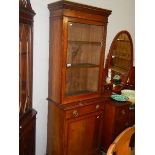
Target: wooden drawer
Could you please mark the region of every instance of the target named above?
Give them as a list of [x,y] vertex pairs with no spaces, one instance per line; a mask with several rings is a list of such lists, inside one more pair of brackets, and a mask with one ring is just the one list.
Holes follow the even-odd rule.
[[81,106],[70,110],[66,111],[65,117],[66,119],[75,118],[80,116],[85,115],[89,113],[96,112],[102,109],[103,111],[104,107],[104,104],[102,103],[93,103],[95,104]]
[[116,118],[117,120],[120,119],[126,118],[128,115],[129,107],[128,106],[124,106],[122,107],[118,107],[116,111]]

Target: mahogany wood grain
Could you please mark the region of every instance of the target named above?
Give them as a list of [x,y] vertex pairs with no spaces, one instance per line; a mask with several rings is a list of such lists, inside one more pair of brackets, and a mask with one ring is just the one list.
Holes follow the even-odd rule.
[[60,105],[53,102],[49,101],[48,106],[48,136],[47,155],[58,155],[60,154],[65,155],[78,154],[99,155],[101,150],[101,144],[102,122],[104,114],[104,104],[103,99],[102,99],[95,102],[88,101],[82,102],[78,102],[74,103],[74,107],[72,104],[62,104],[61,108],[59,107]]
[[[101,155],[101,145],[102,125],[104,114],[104,104],[105,98],[103,98],[101,92],[104,70],[103,66],[104,62],[108,17],[112,12],[109,10],[103,9],[77,3],[62,0],[62,1],[55,2],[48,5],[48,8],[50,12],[50,29],[49,52],[49,74],[48,97],[48,119],[47,142],[47,155]],[[76,53],[75,47],[81,52]],[[79,54],[75,59],[73,54]],[[69,26],[75,26],[70,29]],[[80,48],[77,48],[80,44]],[[78,85],[75,84],[77,81]]]
[[99,154],[100,150],[100,141],[101,127],[101,123],[103,116],[103,112],[96,112],[98,113],[94,113],[83,116],[69,120],[68,119],[66,126],[67,124],[67,145],[66,154],[69,155],[89,154],[96,155],[94,154]]
[[37,112],[32,108],[32,95],[33,75],[33,18],[35,14],[35,12],[33,11],[29,0],[19,0],[19,154],[22,155],[35,155],[35,140],[36,120],[36,116]]
[[36,123],[36,116],[37,112],[33,109],[31,110],[27,113],[23,115],[20,119],[19,126],[19,155],[35,155],[35,141],[36,133],[35,135]]
[[63,48],[62,39],[63,32],[62,29],[62,24],[63,24],[62,20],[58,19],[53,19],[55,20],[50,21],[51,26],[50,29],[50,34],[49,51],[49,85],[49,98],[50,98],[57,102],[60,102],[61,91],[62,83],[61,85],[62,73],[62,69],[61,71],[63,58],[62,55],[61,57]]
[[[48,5],[48,8],[51,10],[59,10],[64,9],[62,8],[69,9],[70,11],[74,10],[72,11],[78,11],[91,14],[104,16],[108,16],[110,15],[112,11],[110,10],[99,8],[95,7],[82,4],[68,1],[57,1],[59,2],[52,3]],[[50,13],[53,14],[53,12]],[[93,20],[93,18],[90,19]],[[75,17],[77,17],[76,15]],[[87,20],[87,17],[86,18]]]

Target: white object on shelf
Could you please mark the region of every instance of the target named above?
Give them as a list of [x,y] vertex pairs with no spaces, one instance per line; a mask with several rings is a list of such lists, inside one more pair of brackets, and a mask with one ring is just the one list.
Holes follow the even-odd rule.
[[67,67],[70,67],[71,65],[72,64],[67,64]]
[[135,90],[125,89],[123,90],[121,90],[121,95],[127,96],[128,97],[130,102],[132,102],[133,105],[135,102]]
[[111,83],[111,69],[108,69],[108,75],[106,79],[106,83],[108,84]]
[[111,69],[108,69],[108,77],[111,81]]

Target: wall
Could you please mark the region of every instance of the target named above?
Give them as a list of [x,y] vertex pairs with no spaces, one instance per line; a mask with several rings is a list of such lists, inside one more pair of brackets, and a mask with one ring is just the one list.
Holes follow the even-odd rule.
[[[34,18],[34,40],[33,73],[33,103],[34,107],[38,112],[37,116],[36,133],[36,155],[45,155],[46,150],[47,132],[47,103],[46,99],[48,95],[48,57],[49,25],[49,12],[47,8],[47,4],[55,1],[57,0],[31,0],[32,6],[36,13],[35,17]],[[134,5],[135,1],[133,0],[84,0],[86,1],[80,0],[72,0],[72,1],[85,4],[103,8],[112,10],[112,13],[109,18],[109,21],[107,33],[107,40],[106,53],[108,53],[110,45],[112,41],[112,40],[116,34],[117,33],[122,30],[128,30],[132,36],[133,42],[134,44],[134,35],[135,37],[134,28],[134,24],[135,26],[134,19],[135,14],[134,9]]]
[[45,155],[46,149],[46,143],[47,131],[46,133],[47,127],[47,100],[46,100],[48,92],[48,47],[49,33],[49,15],[48,11],[47,6],[44,0],[31,0],[32,6],[32,7],[35,11],[36,14],[34,18],[34,37],[33,62],[33,104],[38,113],[37,115],[36,126],[36,155]]

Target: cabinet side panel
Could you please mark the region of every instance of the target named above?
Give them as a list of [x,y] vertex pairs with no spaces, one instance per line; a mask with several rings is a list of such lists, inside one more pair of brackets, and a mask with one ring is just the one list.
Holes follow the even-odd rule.
[[64,131],[63,133],[64,125],[64,118],[63,120],[64,116],[63,111],[59,109],[52,103],[48,103],[48,129],[47,133],[48,137],[47,138],[47,155],[62,155],[63,153],[63,137]]
[[62,24],[62,20],[60,19],[52,19],[51,17],[50,24],[50,33],[49,50],[49,95],[48,97],[54,101],[56,102],[60,102],[61,78],[62,58]]

